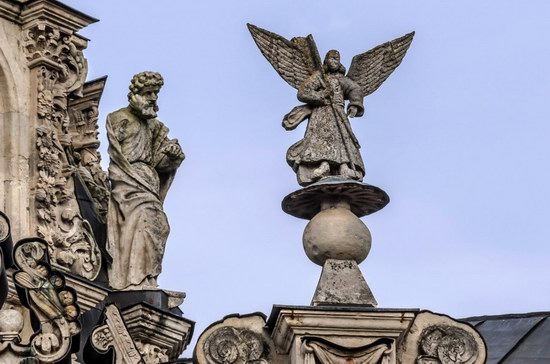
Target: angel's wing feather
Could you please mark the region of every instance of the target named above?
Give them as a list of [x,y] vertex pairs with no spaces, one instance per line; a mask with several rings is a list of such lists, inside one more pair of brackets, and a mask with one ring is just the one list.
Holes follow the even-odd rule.
[[413,39],[414,31],[402,37],[396,39],[378,46],[364,53],[354,56],[347,76],[359,84],[363,91],[364,96],[371,94],[379,87],[400,64],[408,49]]
[[255,26],[251,24],[247,24],[248,28],[251,33],[254,40],[261,52],[279,74],[285,81],[296,89],[317,69],[320,58],[312,36],[294,38],[290,41],[276,34]]

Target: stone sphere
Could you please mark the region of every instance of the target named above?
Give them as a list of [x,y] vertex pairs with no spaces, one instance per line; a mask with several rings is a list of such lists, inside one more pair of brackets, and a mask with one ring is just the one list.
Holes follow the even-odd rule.
[[18,311],[14,309],[4,309],[0,311],[0,332],[13,332],[20,333],[23,328],[24,320],[22,314]]
[[329,208],[320,212],[309,222],[304,231],[303,240],[304,249],[309,259],[315,263],[322,266],[327,259],[353,260],[360,264],[367,256],[371,247],[371,235],[366,225],[348,209],[341,207]]

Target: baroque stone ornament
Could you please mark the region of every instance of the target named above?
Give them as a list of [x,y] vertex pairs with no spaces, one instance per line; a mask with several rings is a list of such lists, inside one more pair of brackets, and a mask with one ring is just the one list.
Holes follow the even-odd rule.
[[157,278],[161,271],[161,265],[169,230],[168,220],[163,210],[163,201],[179,167],[185,156],[177,140],[168,138],[168,128],[156,118],[158,109],[157,103],[158,93],[164,82],[160,74],[153,72],[143,72],[135,75],[132,79],[128,96],[129,106],[109,114],[107,118],[107,135],[109,142],[108,152],[110,157],[109,176],[111,183],[111,192],[108,215],[108,236],[107,249],[113,260],[108,268],[109,284],[114,289],[157,289]]
[[370,344],[360,347],[354,348],[346,347],[332,343],[324,339],[306,337],[303,339],[301,349],[304,354],[304,364],[347,364],[351,363],[372,364],[389,364],[391,359],[393,341],[388,339],[380,339]]
[[[414,32],[378,46],[367,52],[355,56],[348,72],[340,62],[340,53],[335,50],[330,50],[322,63],[312,36],[294,38],[290,41],[276,34],[252,25],[247,24],[254,40],[262,53],[283,79],[298,91],[298,100],[306,104],[296,107],[283,118],[283,127],[287,130],[293,130],[307,118],[308,122],[304,138],[290,147],[287,153],[287,162],[296,173],[299,184],[305,186],[328,176],[342,176],[349,179],[362,181],[365,173],[365,168],[359,151],[360,146],[353,132],[348,118],[361,117],[364,113],[363,98],[376,90],[400,64],[413,39]],[[350,101],[345,110],[346,99]]]
[[87,72],[87,63],[82,52],[86,45],[86,40],[76,35],[64,31],[53,25],[39,22],[28,25],[24,46],[29,66],[36,75],[37,95],[37,112],[36,145],[37,152],[35,202],[38,236],[46,240],[52,262],[82,277],[93,280],[97,277],[101,264],[101,254],[89,223],[80,215],[79,206],[75,196],[73,177],[77,167],[73,157],[71,136],[69,132],[69,123],[68,100],[69,96],[81,96],[82,88]]
[[104,223],[105,223],[110,192],[110,188],[107,173],[102,168],[100,164],[101,160],[101,155],[98,149],[100,145],[98,134],[99,103],[106,80],[106,76],[97,80],[86,82],[83,87],[83,97],[69,100],[70,120],[69,130],[72,138],[73,155],[77,169],[78,175],[85,184],[97,214]]
[[234,315],[228,316],[221,321],[213,324],[203,332],[197,343],[194,354],[196,364],[264,364],[273,363],[274,348],[273,343],[265,329],[265,316],[259,314],[243,315],[244,316]]
[[401,344],[398,356],[398,363],[403,364],[485,364],[486,356],[486,349],[484,341],[478,332],[469,325],[452,319],[447,316],[426,312],[418,314]]
[[20,287],[26,290],[26,295],[22,299],[22,303],[29,308],[40,325],[39,329],[33,336],[30,344],[32,355],[44,363],[54,363],[66,357],[71,349],[72,337],[80,333],[80,326],[78,319],[80,312],[75,291],[71,288],[65,286],[65,277],[60,273],[52,270],[49,265],[47,244],[43,239],[32,238],[20,240],[14,248],[14,259],[18,270],[14,275],[14,281]]
[[105,324],[94,329],[90,337],[91,342],[93,347],[101,353],[105,353],[112,347],[115,352],[115,364],[141,364],[145,363],[139,352],[126,327],[123,319],[119,311],[114,304],[110,304],[105,307]]

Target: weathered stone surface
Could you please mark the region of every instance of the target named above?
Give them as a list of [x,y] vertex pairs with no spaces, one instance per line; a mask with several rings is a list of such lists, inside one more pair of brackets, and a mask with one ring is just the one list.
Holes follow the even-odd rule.
[[107,115],[107,133],[110,159],[109,176],[112,188],[108,214],[108,240],[107,249],[112,258],[112,262],[108,268],[110,286],[115,289],[146,289],[157,288],[157,278],[161,271],[161,265],[169,230],[168,220],[163,210],[163,202],[177,170],[184,158],[184,154],[177,140],[168,138],[168,128],[156,118],[158,109],[157,102],[158,93],[164,82],[160,74],[152,72],[143,72],[133,77],[128,95],[129,106]]
[[36,234],[47,241],[52,264],[63,267],[73,273],[91,280],[97,278],[101,265],[101,254],[90,225],[80,214],[78,202],[76,198],[74,176],[77,167],[71,149],[72,140],[69,130],[68,98],[81,96],[82,89],[87,73],[87,63],[82,51],[87,47],[87,41],[75,32],[96,20],[59,4],[42,0],[26,5],[21,13],[22,28],[24,36],[22,44],[30,73],[29,83],[35,86],[30,92],[33,108],[30,112],[32,122],[24,124],[24,129],[32,132],[30,140],[34,141],[33,164],[30,169],[34,202],[31,206],[31,223],[36,226]]
[[16,264],[19,270],[14,273],[14,280],[18,286],[26,291],[26,295],[22,299],[23,303],[31,310],[40,327],[32,337],[30,348],[32,355],[43,363],[55,363],[70,354],[72,338],[80,332],[80,325],[78,321],[80,310],[76,301],[77,297],[75,291],[65,286],[65,280],[62,274],[51,270],[47,256],[47,243],[40,239],[23,239],[17,243],[14,249],[14,256]]
[[101,353],[106,353],[111,347],[114,350],[115,364],[141,364],[145,362],[142,357],[130,335],[119,311],[114,304],[110,304],[105,307],[105,324],[94,329],[90,337],[91,345]]
[[161,359],[167,358],[173,360],[177,359],[181,353],[185,350],[190,341],[194,326],[193,322],[147,304],[143,303],[122,309],[121,314],[131,336],[147,364],[151,363],[162,362]]
[[[296,37],[289,41],[278,35],[252,25],[248,24],[252,36],[261,52],[285,81],[298,90],[298,99],[306,104],[296,107],[283,118],[283,127],[288,130],[293,130],[302,122],[308,118],[308,125],[303,139],[290,147],[287,153],[287,162],[297,174],[298,184],[305,186],[328,176],[342,176],[346,178],[361,181],[366,173],[359,150],[360,146],[353,132],[348,118],[359,117],[364,115],[363,98],[376,90],[387,78],[400,63],[412,41],[413,33],[376,47],[369,51],[354,57],[348,73],[340,62],[340,53],[335,50],[330,50],[322,63],[312,36]],[[346,109],[344,100],[350,100]]]
[[100,145],[98,137],[98,130],[99,104],[104,87],[105,87],[106,77],[87,82],[83,85],[82,97],[69,100],[69,114],[70,118],[69,131],[72,137],[73,157],[75,161],[77,175],[84,183],[86,187],[86,191],[92,201],[94,210],[100,220],[105,223],[108,205],[110,190],[107,174],[101,167],[101,156],[98,149]]
[[[373,309],[357,307],[314,307],[275,306],[268,321],[268,326],[271,330],[277,353],[286,357],[284,362],[297,364],[324,363],[333,363],[325,358],[329,357],[337,364],[346,357],[363,358],[366,363],[395,363],[397,340],[405,332],[414,318],[416,310],[395,310]],[[387,361],[375,361],[376,358]]]
[[260,363],[267,364],[276,362],[273,342],[266,330],[265,323],[265,316],[262,314],[252,314],[248,315],[231,315],[227,316],[222,320],[211,325],[200,335],[194,354],[194,359],[197,364],[235,364]]
[[321,210],[306,226],[303,237],[303,244],[306,254],[310,260],[319,265],[323,266],[328,259],[347,260],[352,260],[360,264],[366,258],[370,250],[372,241],[370,232],[365,224],[356,216],[350,210],[349,203],[342,201],[324,205]]
[[322,272],[311,304],[315,306],[332,305],[360,305],[370,307],[377,307],[377,302],[361,272],[355,261],[351,260],[342,260],[328,259],[324,264]]
[[457,321],[447,316],[428,312],[423,312],[417,315],[400,346],[397,359],[397,364],[481,364],[486,362],[486,346],[481,336],[473,327],[468,324]]

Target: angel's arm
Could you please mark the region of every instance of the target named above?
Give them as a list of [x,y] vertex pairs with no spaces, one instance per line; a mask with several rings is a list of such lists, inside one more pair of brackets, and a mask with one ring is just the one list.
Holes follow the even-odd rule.
[[344,95],[349,102],[347,109],[349,117],[360,117],[364,115],[364,111],[363,98],[364,100],[363,92],[360,85],[355,82],[348,77],[344,77],[341,82],[343,87]]
[[297,96],[298,100],[307,104],[315,106],[326,105],[330,102],[328,96],[329,96],[328,91],[329,92],[322,81],[321,76],[319,72],[315,72],[300,85]]

